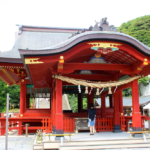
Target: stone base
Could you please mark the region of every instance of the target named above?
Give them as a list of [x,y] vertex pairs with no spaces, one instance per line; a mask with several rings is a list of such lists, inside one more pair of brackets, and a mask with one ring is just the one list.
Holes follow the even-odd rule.
[[63,137],[63,141],[65,141],[65,140],[64,136],[56,136],[55,139],[55,141],[61,141],[61,137]]
[[[140,137],[139,138],[143,137],[143,134],[141,133],[135,133],[131,135],[136,138]],[[141,131],[143,130],[139,127],[132,127],[132,131]]]
[[114,133],[121,133],[122,132],[121,129],[120,125],[114,125],[113,130]]

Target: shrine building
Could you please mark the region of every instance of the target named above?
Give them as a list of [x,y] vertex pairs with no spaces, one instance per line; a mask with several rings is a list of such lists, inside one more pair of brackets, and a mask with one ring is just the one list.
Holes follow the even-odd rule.
[[[122,132],[127,129],[127,121],[132,120],[132,124],[133,130],[141,130],[142,126],[142,121],[145,116],[142,116],[140,112],[139,102],[138,79],[147,75],[150,74],[150,47],[148,47],[136,39],[124,33],[117,32],[116,28],[112,25],[110,26],[105,17],[99,23],[97,22],[95,26],[87,29],[44,27],[19,25],[19,30],[16,36],[16,40],[13,48],[9,51],[0,52],[0,79],[9,86],[14,85],[20,85],[20,113],[18,117],[13,117],[9,118],[9,121],[14,122],[18,122],[18,126],[14,126],[13,129],[18,129],[18,134],[21,135],[25,130],[25,123],[29,124],[28,130],[35,133],[37,129],[42,129],[48,132],[54,132],[58,133],[67,132],[73,132],[77,128],[75,123],[77,119],[88,118],[87,111],[90,107],[90,103],[94,103],[94,97],[101,97],[101,108],[96,108],[96,123],[95,127],[97,132],[104,131]],[[78,95],[78,111],[74,113],[70,110],[63,111],[62,106],[62,97],[63,93],[73,93]],[[130,87],[132,88],[132,117],[124,116],[122,94],[122,90]],[[38,109],[31,105],[31,99],[33,99],[32,105],[39,98],[43,98],[47,99],[47,108],[38,108]],[[87,99],[87,109],[83,110],[83,94]],[[6,118],[0,118],[1,126],[5,126]],[[109,96],[109,108],[104,104],[106,103],[105,98]],[[1,127],[1,135],[4,135],[5,129]],[[101,123],[103,119],[106,123]]]

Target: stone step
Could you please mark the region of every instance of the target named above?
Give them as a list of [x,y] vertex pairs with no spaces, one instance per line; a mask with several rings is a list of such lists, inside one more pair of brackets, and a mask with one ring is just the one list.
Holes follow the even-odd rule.
[[63,150],[72,149],[102,149],[106,148],[105,149],[119,148],[123,148],[136,147],[134,148],[142,147],[146,147],[150,146],[150,139],[147,139],[147,142],[144,142],[143,138],[138,138],[140,139],[131,139],[115,140],[95,140],[91,141],[93,140],[87,141],[64,141],[62,146],[60,141],[49,141],[43,142],[44,146],[44,148],[50,148],[59,149],[59,148]]
[[79,145],[67,145],[69,146],[65,145],[60,145],[59,150],[76,150],[80,149],[81,150],[85,150],[86,148],[86,150],[90,149],[90,150],[94,149],[92,150],[99,149],[114,149],[129,148],[149,148],[150,146],[150,144],[148,143],[143,143],[129,144],[125,143],[127,144],[116,144],[110,145],[112,144],[104,145],[81,145],[83,146]]

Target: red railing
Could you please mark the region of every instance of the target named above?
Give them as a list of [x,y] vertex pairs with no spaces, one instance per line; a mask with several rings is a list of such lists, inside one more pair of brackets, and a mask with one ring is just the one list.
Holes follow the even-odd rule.
[[74,132],[75,128],[75,119],[73,118],[65,118],[67,117],[63,118],[63,126],[64,132],[69,132],[70,133]]
[[120,118],[121,124],[121,130],[122,132],[125,131],[126,127],[126,119],[124,117],[124,116]]
[[52,131],[52,119],[50,118],[43,118],[41,122],[42,122],[42,130],[47,133],[53,132]]
[[97,118],[96,117],[95,128],[97,132],[106,131],[112,131],[113,129],[113,118]]

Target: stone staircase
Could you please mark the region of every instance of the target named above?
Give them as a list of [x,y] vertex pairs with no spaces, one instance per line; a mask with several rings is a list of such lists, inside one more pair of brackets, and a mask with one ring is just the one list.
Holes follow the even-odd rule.
[[143,138],[139,138],[141,139],[136,139],[120,140],[105,140],[101,141],[103,140],[95,141],[78,141],[66,142],[65,141],[63,145],[59,145],[59,150],[93,150],[91,149],[96,150],[104,149],[106,150],[115,149],[119,150],[120,149],[130,149],[128,150],[135,148],[133,149],[142,148],[147,148],[147,150],[150,149],[150,139],[147,139],[147,142],[144,142]]

